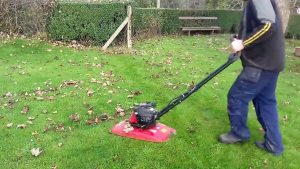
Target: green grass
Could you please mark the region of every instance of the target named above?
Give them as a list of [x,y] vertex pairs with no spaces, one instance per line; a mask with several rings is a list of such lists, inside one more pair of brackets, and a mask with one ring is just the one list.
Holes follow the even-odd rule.
[[[156,143],[144,142],[120,137],[110,134],[110,130],[114,124],[129,117],[130,108],[133,104],[147,101],[154,101],[158,103],[158,109],[162,108],[173,98],[186,91],[188,84],[197,83],[209,73],[226,61],[228,54],[220,49],[228,45],[228,34],[217,36],[197,36],[193,37],[173,36],[156,38],[135,42],[136,51],[131,54],[116,54],[112,51],[108,54],[103,53],[97,48],[87,48],[80,51],[62,46],[57,46],[37,40],[2,40],[0,44],[0,118],[0,168],[50,168],[56,166],[60,168],[154,168],[185,168],[294,168],[300,168],[300,143],[299,138],[300,122],[300,59],[293,56],[293,48],[300,45],[300,41],[287,41],[287,67],[280,77],[277,90],[278,106],[280,113],[280,124],[286,150],[283,155],[277,158],[256,148],[253,143],[263,137],[252,106],[250,106],[248,123],[252,133],[251,140],[245,144],[237,145],[225,145],[218,143],[216,138],[220,134],[229,130],[229,124],[226,108],[226,94],[241,69],[240,63],[236,62],[206,85],[198,92],[161,118],[161,122],[176,129],[178,133],[166,143]],[[84,122],[90,118],[87,112],[89,107],[94,107],[94,116],[104,113],[114,116],[117,103],[124,107],[127,111],[126,117],[116,117],[112,120],[103,122],[97,125],[88,125]],[[78,81],[78,86],[60,87],[63,82],[73,80]],[[32,156],[30,150],[39,147],[44,151],[37,157]],[[80,122],[73,122],[68,117],[77,112],[80,116]],[[143,93],[129,100],[130,91],[140,91]],[[34,96],[34,90],[48,90],[43,96]],[[106,87],[99,83],[91,83],[92,77],[102,83],[108,81],[111,85]],[[53,129],[62,123],[65,129],[59,132]],[[87,96],[87,88],[95,91],[91,97]],[[22,129],[16,128],[18,124],[26,124],[28,128]],[[20,113],[26,105],[30,111],[26,114]],[[106,77],[101,75],[111,71],[114,76]],[[35,117],[31,125],[27,123],[29,117]],[[48,125],[53,126],[48,131],[43,132]],[[14,123],[10,129],[5,126],[10,123]],[[36,97],[43,97],[45,100],[37,100]],[[92,66],[100,63],[102,67]],[[9,91],[13,96],[8,96]],[[61,147],[57,146],[62,143]]]

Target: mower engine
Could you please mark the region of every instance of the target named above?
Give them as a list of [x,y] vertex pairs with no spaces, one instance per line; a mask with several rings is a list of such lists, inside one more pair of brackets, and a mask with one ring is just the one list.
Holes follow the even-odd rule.
[[148,103],[143,103],[136,105],[135,106],[129,120],[130,125],[134,127],[145,129],[149,128],[150,126],[154,126],[156,123],[158,110],[157,112],[155,109],[156,106],[155,103],[147,102]]

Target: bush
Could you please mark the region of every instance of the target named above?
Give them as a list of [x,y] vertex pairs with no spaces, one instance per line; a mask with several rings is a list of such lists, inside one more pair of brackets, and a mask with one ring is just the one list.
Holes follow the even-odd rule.
[[[127,15],[127,6],[133,3],[113,3],[99,4],[91,3],[93,4],[74,3],[72,4],[58,4],[49,20],[49,23],[47,27],[48,35],[51,39],[67,41],[75,40],[82,41],[91,41],[97,44],[102,44],[106,42],[123,21]],[[135,36],[150,36],[181,33],[180,29],[185,23],[179,20],[179,16],[213,16],[218,17],[217,21],[211,25],[204,25],[207,26],[219,26],[222,28],[222,32],[227,33],[233,33],[238,31],[238,27],[242,16],[242,11],[234,10],[183,10],[171,9],[141,8],[133,8],[133,30]],[[288,36],[299,37],[300,33],[298,26],[300,23],[299,16],[291,15],[290,22],[288,29]],[[118,36],[117,40],[126,39],[124,33]]]
[[233,32],[237,31],[240,20],[242,13],[241,11],[221,10],[187,10],[165,9],[148,9],[136,8],[134,12],[134,30],[137,35],[146,33],[150,34],[165,34],[178,33],[183,24],[183,22],[179,20],[179,16],[214,16],[218,18],[216,25],[206,25],[209,26],[220,26],[223,32]]
[[143,8],[147,8],[156,7],[157,3],[156,5],[157,1],[155,0],[135,0],[136,6],[137,7]]
[[92,41],[98,44],[105,43],[127,16],[127,7],[128,3],[117,3],[95,4],[89,4],[77,3],[73,4],[67,3],[65,4],[58,4],[57,8],[54,10],[53,14],[49,20],[49,25],[47,26],[48,34],[49,38],[56,40],[68,41],[75,40],[79,40]]
[[32,0],[1,0],[0,3],[1,8],[0,9],[0,30],[5,33],[10,34],[22,34],[30,36],[37,33],[41,33],[45,32],[45,28],[47,20],[52,11],[56,4],[56,0],[38,0],[40,1]]
[[295,38],[299,39],[300,37],[300,15],[290,15],[289,24],[287,30],[287,37],[291,38]]

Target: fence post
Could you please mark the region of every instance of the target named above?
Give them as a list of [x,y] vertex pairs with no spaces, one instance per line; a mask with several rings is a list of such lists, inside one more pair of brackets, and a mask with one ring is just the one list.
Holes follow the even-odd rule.
[[127,38],[128,48],[131,49],[132,47],[132,41],[131,37],[132,33],[132,23],[131,25],[132,21],[131,23],[132,19],[132,7],[130,6],[128,6],[127,14],[128,16],[127,32]]

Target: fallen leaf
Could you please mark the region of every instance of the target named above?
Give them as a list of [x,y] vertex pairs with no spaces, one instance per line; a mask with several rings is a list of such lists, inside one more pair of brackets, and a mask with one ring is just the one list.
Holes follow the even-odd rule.
[[142,91],[136,90],[132,91],[131,90],[132,95],[137,96],[142,94]]
[[11,128],[13,125],[13,123],[10,123],[6,125],[7,128]]
[[35,131],[33,133],[32,131],[32,136],[35,136],[39,134],[37,133],[39,132]]
[[87,96],[91,97],[92,95],[93,97],[94,92],[90,89],[87,89]]
[[36,118],[33,117],[28,117],[28,120],[32,121]]
[[71,86],[75,86],[79,83],[76,81],[71,80],[69,81],[65,81],[59,86],[62,87],[67,87]]
[[108,117],[107,113],[102,113],[98,118],[102,121],[110,120],[113,118],[109,116]]
[[112,100],[108,100],[107,103],[107,104],[112,103]]
[[36,97],[35,99],[39,101],[41,101],[45,99],[42,97]]
[[97,80],[95,78],[91,78],[91,83],[97,83]]
[[288,120],[288,116],[286,115],[283,116],[283,121],[287,121]]
[[123,131],[126,133],[128,133],[134,130],[134,129],[130,124],[129,122],[125,122],[125,124],[123,128]]
[[128,95],[127,98],[131,98],[130,99],[134,97],[134,95]]
[[115,107],[116,112],[115,115],[118,116],[122,117],[126,115],[125,110],[126,109],[124,109],[119,105],[117,105],[116,109]]
[[89,115],[92,115],[94,110],[93,111],[93,107],[90,107],[87,112]]
[[29,124],[32,125],[34,123],[31,121],[25,121]]
[[32,149],[31,150],[31,154],[36,157],[40,155],[43,151],[39,149],[41,148],[34,148]]
[[29,106],[24,106],[22,111],[20,112],[23,114],[27,114],[29,111]]
[[65,127],[63,123],[59,124],[59,125],[55,127],[55,131],[64,131],[65,129]]
[[24,129],[27,127],[25,124],[21,124],[17,125],[17,128]]
[[4,96],[5,98],[12,97],[14,95],[10,92],[7,92]]
[[73,114],[69,116],[69,119],[75,122],[79,122],[80,121],[80,117],[79,114],[75,113],[74,113]]
[[86,123],[88,125],[95,125],[100,123],[102,121],[98,118],[100,117],[95,117],[97,118],[87,120]]

